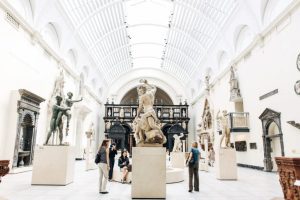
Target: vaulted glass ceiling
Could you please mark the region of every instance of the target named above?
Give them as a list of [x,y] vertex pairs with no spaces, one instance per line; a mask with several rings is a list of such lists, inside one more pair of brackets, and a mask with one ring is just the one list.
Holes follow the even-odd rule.
[[114,81],[120,76],[133,69],[140,68],[153,68],[161,70],[171,74],[184,84],[188,82],[195,71],[198,68],[207,51],[219,34],[222,27],[237,5],[236,0],[61,0],[61,5],[75,28],[75,34],[77,34],[98,66],[108,84]]

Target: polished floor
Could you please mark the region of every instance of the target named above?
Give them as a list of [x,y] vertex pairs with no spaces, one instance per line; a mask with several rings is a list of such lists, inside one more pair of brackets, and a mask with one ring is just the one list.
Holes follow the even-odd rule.
[[[109,194],[104,195],[98,194],[98,170],[86,171],[84,169],[84,161],[76,161],[76,167],[74,181],[73,183],[66,186],[31,186],[31,172],[27,172],[18,174],[12,174],[5,176],[0,184],[0,200],[99,200],[124,200],[131,199],[130,195],[131,191],[131,185],[113,182],[108,185]],[[211,167],[211,172],[204,172],[200,171],[200,192],[189,193],[187,190],[187,179],[183,182],[174,184],[167,184],[167,199],[170,200],[267,200],[282,199],[282,193],[277,174],[243,168],[238,168],[239,181],[221,181],[216,179],[214,171]],[[187,175],[187,170],[185,172]]]

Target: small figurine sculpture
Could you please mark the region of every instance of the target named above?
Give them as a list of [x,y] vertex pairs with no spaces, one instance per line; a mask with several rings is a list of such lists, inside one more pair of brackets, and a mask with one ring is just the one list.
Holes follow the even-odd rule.
[[110,117],[112,113],[111,114],[111,109],[109,107],[108,112],[108,116]]
[[184,109],[182,112],[182,117],[186,117],[186,113]]
[[176,134],[173,135],[174,141],[173,152],[181,152],[182,148],[181,138],[185,136],[184,135],[183,133],[180,133],[180,136]]
[[171,108],[169,112],[170,116],[170,118],[173,118],[173,109]]
[[[157,90],[155,86],[153,85],[148,84],[147,80],[140,80],[141,85],[137,87],[139,98],[139,106],[137,110],[137,115],[135,119],[134,120],[133,124],[135,127],[135,132],[134,136],[137,144],[142,143],[156,143],[163,144],[166,142],[166,138],[160,129],[159,124],[158,126],[159,121],[156,115],[155,111],[153,107],[155,96],[156,90]],[[140,114],[143,109],[144,113],[140,117]]]
[[159,109],[158,111],[158,117],[162,116],[161,115],[161,111]]
[[221,121],[222,129],[222,134],[220,142],[220,148],[224,148],[222,146],[222,144],[225,136],[225,148],[231,148],[230,145],[230,128],[228,126],[228,118],[227,111],[225,110],[222,111],[223,115],[218,119]]
[[133,113],[132,114],[134,118],[136,115],[136,109],[133,109]]
[[106,127],[106,131],[108,131],[110,129],[111,125],[111,121],[107,121],[109,122],[106,122],[106,126],[104,127]]
[[124,110],[122,106],[119,113],[119,116],[120,118],[124,118]]
[[48,144],[50,138],[53,133],[54,135],[57,130],[59,133],[60,146],[61,144],[62,146],[63,134],[63,130],[62,132],[63,126],[62,119],[62,115],[58,114],[61,112],[65,112],[68,110],[70,110],[70,107],[66,107],[66,108],[61,106],[62,98],[61,96],[56,96],[56,101],[57,101],[55,105],[53,105],[52,110],[52,115],[50,125],[50,130],[49,130],[45,144]]

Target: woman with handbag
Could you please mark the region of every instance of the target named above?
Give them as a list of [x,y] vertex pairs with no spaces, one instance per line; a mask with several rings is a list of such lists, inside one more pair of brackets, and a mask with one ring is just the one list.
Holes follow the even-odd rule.
[[193,190],[193,178],[194,180],[194,190],[198,192],[199,192],[199,172],[198,174],[199,168],[199,155],[200,153],[198,149],[198,144],[197,142],[193,142],[192,145],[191,152],[190,150],[189,156],[187,162],[189,170],[189,190],[187,191],[192,192]]
[[110,168],[109,163],[109,152],[110,140],[104,139],[100,147],[95,161],[96,163],[99,162],[98,167],[99,165],[99,193],[103,194],[107,194],[108,192],[106,189],[106,187],[108,179],[108,172]]

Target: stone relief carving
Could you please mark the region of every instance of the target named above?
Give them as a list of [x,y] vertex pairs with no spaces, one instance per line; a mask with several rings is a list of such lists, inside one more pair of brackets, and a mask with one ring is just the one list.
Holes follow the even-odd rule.
[[200,141],[200,144],[204,144],[204,138],[208,138],[208,142],[213,144],[214,142],[213,122],[212,113],[210,109],[210,106],[207,99],[205,99],[204,110],[203,109],[202,119],[200,123],[199,125],[198,123],[199,129],[196,131],[198,132],[198,136]]

